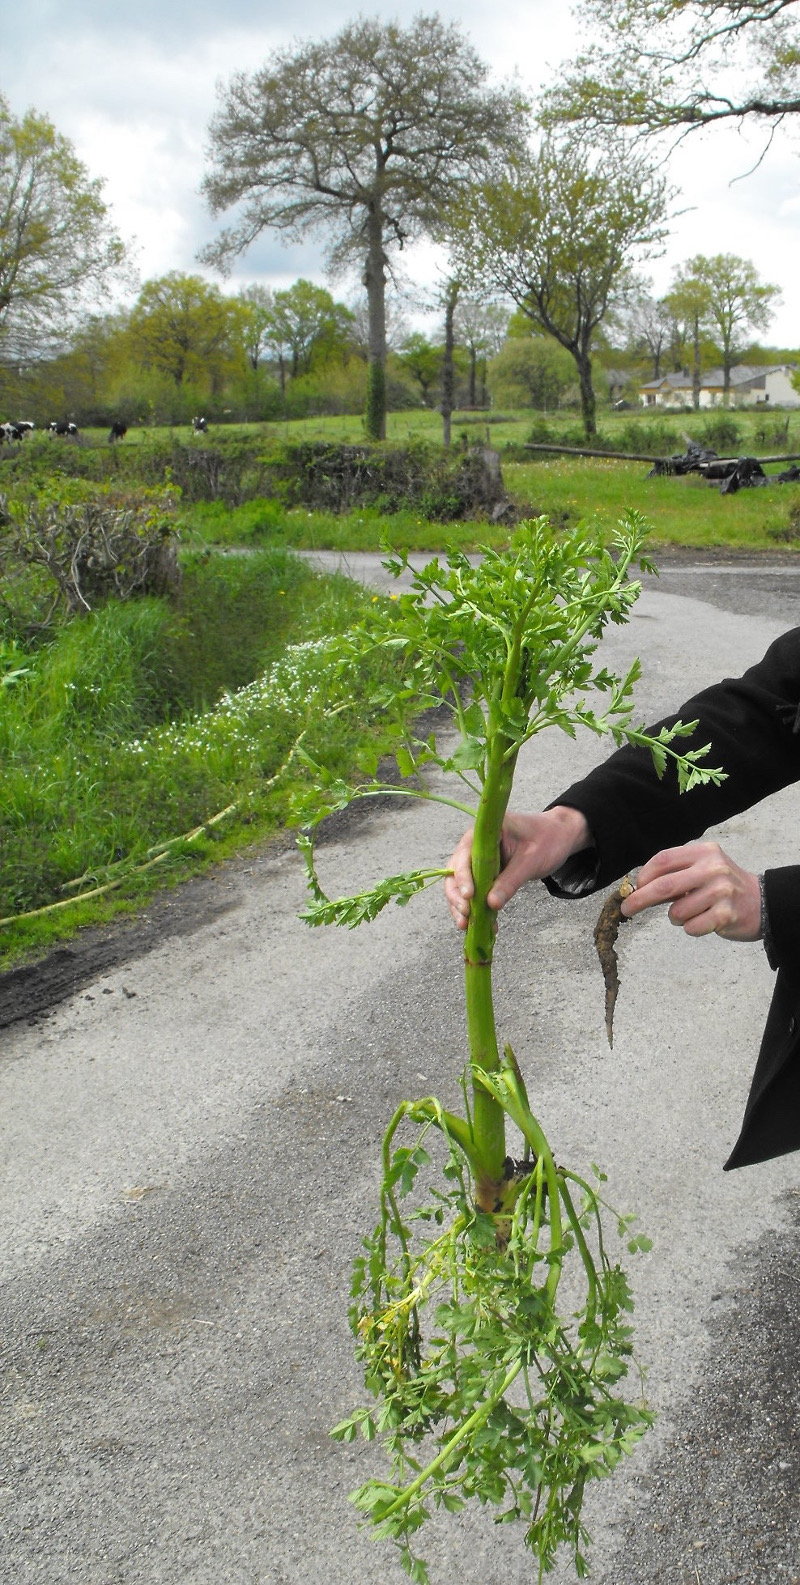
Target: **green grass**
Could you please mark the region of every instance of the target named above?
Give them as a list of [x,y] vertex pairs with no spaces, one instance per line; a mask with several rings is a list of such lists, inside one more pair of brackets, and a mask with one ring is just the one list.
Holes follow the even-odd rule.
[[[125,884],[100,901],[82,903],[0,928],[0,963],[6,964],[150,892],[165,866],[135,874],[156,848],[198,826],[233,804],[236,812],[218,827],[224,851],[275,830],[286,820],[286,788],[270,783],[301,732],[308,726],[307,749],[324,752],[344,774],[373,739],[380,743],[380,717],[367,702],[377,678],[368,674],[345,678],[347,709],[326,717],[330,701],[325,636],[348,629],[371,598],[346,578],[322,578],[285,551],[266,550],[246,557],[190,557],[179,609],[159,600],[113,603],[66,624],[38,650],[5,650],[5,672],[23,672],[0,689],[0,917],[17,916],[70,897],[70,882],[84,876],[83,888],[121,880]],[[186,873],[221,850],[211,834],[188,850],[177,845],[178,873]]]
[[387,513],[369,506],[341,515],[298,508],[285,508],[275,501],[258,499],[231,509],[218,502],[196,504],[184,511],[184,531],[213,546],[270,544],[288,546],[301,550],[377,551],[386,542],[397,548],[427,550],[453,544],[469,551],[482,544],[506,545],[509,528],[482,522],[434,524],[414,511]]
[[652,545],[706,548],[719,547],[752,551],[800,548],[800,540],[782,541],[780,536],[791,532],[790,514],[800,498],[800,485],[777,485],[763,489],[743,490],[725,497],[698,476],[647,478],[645,465],[602,460],[545,458],[532,463],[509,463],[504,467],[504,479],[513,496],[527,503],[533,514],[546,513],[554,520],[567,524],[592,515],[613,524],[627,507],[641,511],[653,527]]

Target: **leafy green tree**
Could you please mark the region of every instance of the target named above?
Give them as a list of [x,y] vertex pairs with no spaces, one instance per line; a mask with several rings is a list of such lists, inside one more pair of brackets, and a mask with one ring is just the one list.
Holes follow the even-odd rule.
[[690,341],[692,349],[693,393],[693,407],[699,410],[702,366],[702,348],[709,324],[710,304],[707,283],[695,274],[687,264],[676,270],[671,290],[665,295],[665,302],[676,326],[675,340],[683,345]]
[[186,382],[210,381],[212,386],[219,381],[224,368],[230,363],[234,334],[235,305],[214,286],[197,276],[174,271],[145,283],[130,317],[129,336],[134,357],[144,366],[166,375],[179,388]]
[[531,407],[543,411],[556,408],[574,382],[575,374],[574,364],[568,352],[551,338],[531,334],[529,326],[526,335],[510,336],[498,353],[490,360],[487,372],[488,386],[496,402],[514,407]]
[[623,331],[627,350],[636,357],[647,356],[651,364],[652,378],[656,380],[660,378],[662,361],[668,355],[673,344],[675,332],[675,317],[665,298],[657,299],[652,294],[650,281],[636,277],[631,282],[631,286],[620,312],[621,327]]
[[509,312],[503,305],[488,300],[483,296],[462,292],[456,307],[455,330],[457,340],[466,350],[469,357],[468,406],[473,409],[477,404],[479,366],[481,371],[481,406],[485,406],[487,398],[486,387],[487,359],[501,350],[508,326]]
[[621,126],[640,129],[645,134],[674,129],[683,134],[704,126],[748,118],[774,130],[784,119],[800,112],[797,77],[800,43],[795,0],[583,0],[579,8],[583,36],[599,31],[599,41],[579,57],[545,99],[548,120],[581,122],[594,129]]
[[434,343],[422,332],[414,332],[405,338],[397,354],[397,360],[407,369],[419,386],[424,406],[431,405],[430,394],[440,378],[443,354],[443,347]]
[[469,199],[451,219],[455,246],[463,273],[513,300],[535,326],[558,341],[572,356],[577,372],[586,438],[596,435],[596,402],[592,379],[592,349],[598,328],[610,313],[616,289],[625,278],[638,251],[653,248],[664,235],[667,200],[666,181],[644,158],[635,156],[621,138],[607,139],[602,147],[590,151],[579,140],[545,137],[528,162],[511,165],[472,191]]
[[[720,254],[710,257],[697,255],[686,263],[680,275],[681,290],[705,305],[704,323],[711,330],[722,357],[724,389],[723,399],[727,406],[729,400],[731,367],[748,344],[750,330],[767,328],[773,313],[773,306],[781,291],[777,286],[761,282],[757,271],[751,262],[731,254]],[[695,319],[695,336],[699,322]]]
[[0,341],[14,338],[17,346],[35,347],[54,334],[60,336],[87,304],[96,305],[97,299],[125,270],[126,250],[111,223],[100,180],[90,178],[69,141],[59,134],[47,118],[30,109],[21,120],[14,117],[5,98],[0,95]]
[[274,324],[274,294],[270,288],[257,282],[240,290],[236,300],[240,308],[239,335],[249,365],[253,372],[257,371],[264,355],[270,345],[270,337]]
[[353,315],[345,305],[336,302],[329,291],[301,278],[289,288],[274,294],[271,326],[265,329],[265,339],[279,349],[282,358],[287,350],[291,359],[291,376],[310,373],[313,364],[323,362],[336,355],[347,356],[348,338]]
[[[68,348],[53,361],[52,372],[61,385],[63,393],[55,410],[74,414],[79,422],[105,422],[110,415],[117,416],[116,390],[126,367],[128,352],[127,330],[129,317],[127,311],[119,310],[113,313],[86,315],[73,330]],[[122,416],[130,417],[127,405]]]
[[276,51],[262,68],[251,74],[239,72],[221,92],[220,106],[210,126],[211,166],[202,185],[213,215],[241,205],[238,218],[204,252],[204,259],[225,270],[266,227],[296,238],[315,232],[324,234],[332,267],[343,267],[358,259],[368,297],[370,381],[377,387],[369,401],[368,431],[375,439],[385,436],[386,286],[390,253],[419,236],[440,233],[442,212],[471,179],[488,171],[494,149],[521,146],[525,107],[516,89],[487,89],[487,69],[456,26],[421,14],[406,28],[374,18],[351,23],[333,38]]

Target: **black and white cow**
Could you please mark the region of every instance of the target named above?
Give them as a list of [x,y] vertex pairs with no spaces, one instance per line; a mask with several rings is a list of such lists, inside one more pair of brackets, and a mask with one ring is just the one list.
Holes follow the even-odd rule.
[[207,420],[203,417],[194,417],[192,421],[192,428],[194,433],[205,433],[207,430]]
[[78,437],[79,433],[77,425],[71,421],[62,420],[51,422],[49,426],[50,433],[59,436],[67,436],[73,438]]
[[25,434],[33,430],[35,426],[32,421],[6,421],[0,425],[0,443],[19,442],[24,438]]

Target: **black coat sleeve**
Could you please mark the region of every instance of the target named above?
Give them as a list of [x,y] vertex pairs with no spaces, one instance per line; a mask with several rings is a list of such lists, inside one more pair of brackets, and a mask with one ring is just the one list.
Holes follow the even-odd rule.
[[[675,747],[712,745],[705,763],[723,768],[727,778],[720,786],[708,785],[679,795],[676,775],[668,769],[660,780],[647,750],[627,747],[618,751],[582,781],[568,788],[554,803],[575,806],[585,815],[595,846],[575,855],[545,883],[556,896],[581,896],[608,885],[662,849],[683,844],[800,778],[800,628],[780,636],[760,662],[737,679],[727,679],[689,699],[678,713],[653,727],[698,720],[691,739],[678,740]],[[753,1164],[800,1148],[800,865],[767,870],[765,881],[777,981],[738,1141],[725,1165],[727,1169]]]
[[[575,856],[545,883],[556,896],[579,896],[608,885],[661,849],[682,844],[800,778],[800,627],[781,636],[770,647],[763,660],[736,679],[729,678],[689,699],[679,711],[649,729],[654,732],[678,720],[698,723],[690,738],[676,739],[676,749],[711,747],[704,763],[724,770],[727,779],[720,786],[706,785],[680,795],[676,775],[669,765],[662,778],[657,777],[649,751],[638,747],[621,748],[580,782],[570,787],[554,802],[576,807],[586,816],[595,847]],[[800,927],[800,903],[797,899],[798,931]]]

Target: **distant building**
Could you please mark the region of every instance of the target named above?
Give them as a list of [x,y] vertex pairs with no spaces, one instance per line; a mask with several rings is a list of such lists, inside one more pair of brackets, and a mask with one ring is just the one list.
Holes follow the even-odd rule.
[[[800,391],[794,387],[792,380],[798,366],[787,364],[766,366],[736,365],[730,371],[729,405],[733,408],[766,405],[783,408],[800,408]],[[687,408],[692,406],[693,390],[692,376],[686,370],[643,383],[639,387],[639,398],[644,407],[657,407]],[[724,373],[720,367],[702,375],[700,386],[700,408],[722,407],[724,399]]]

